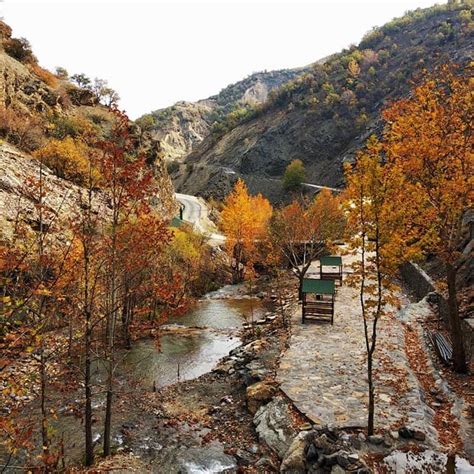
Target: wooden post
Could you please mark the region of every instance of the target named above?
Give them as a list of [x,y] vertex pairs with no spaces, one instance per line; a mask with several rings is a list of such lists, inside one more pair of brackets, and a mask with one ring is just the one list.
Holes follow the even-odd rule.
[[333,326],[334,314],[335,298],[334,292],[332,295],[332,308],[331,323]]

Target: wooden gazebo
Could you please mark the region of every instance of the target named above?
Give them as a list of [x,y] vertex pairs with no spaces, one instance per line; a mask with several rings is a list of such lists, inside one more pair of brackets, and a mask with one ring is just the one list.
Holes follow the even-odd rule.
[[306,319],[313,320],[317,320],[331,322],[333,325],[334,315],[335,291],[335,284],[334,280],[311,279],[303,279],[302,294],[303,299],[302,304],[302,323],[305,323]]
[[[339,284],[342,285],[343,272],[343,268],[342,259],[340,256],[325,256],[320,258],[320,280],[328,280],[339,281]],[[331,270],[328,270],[327,267],[331,267]],[[334,272],[334,268],[338,269]]]

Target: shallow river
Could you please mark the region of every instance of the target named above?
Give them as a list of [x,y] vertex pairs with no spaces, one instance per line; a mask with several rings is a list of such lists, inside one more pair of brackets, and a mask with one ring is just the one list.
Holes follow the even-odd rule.
[[[116,387],[117,391],[137,390],[137,396],[141,391],[150,392],[154,386],[158,388],[178,382],[195,378],[212,370],[220,360],[241,343],[237,335],[244,322],[263,317],[265,310],[260,300],[243,296],[245,287],[237,285],[230,285],[210,294],[194,304],[184,316],[169,319],[167,325],[172,327],[156,341],[152,338],[134,342],[131,350],[122,350],[117,353],[117,380]],[[55,438],[64,440],[67,461],[81,462],[83,453],[83,427],[80,419],[72,415],[68,407],[78,405],[80,395],[76,392],[66,394],[52,390],[51,394],[58,410],[58,418],[50,421],[55,433]],[[186,449],[190,464],[206,466],[205,468],[184,469],[184,472],[220,472],[220,469],[209,469],[208,464],[222,465],[223,452],[221,447],[212,447],[217,452],[197,450],[191,457],[192,450]],[[120,432],[123,421],[136,416],[133,407],[126,406],[115,412],[113,419],[114,445],[121,445],[122,439]],[[102,418],[105,399],[104,394],[95,393],[93,404],[97,421],[94,425],[94,439],[101,443]],[[98,361],[93,368],[93,379],[97,384],[105,380],[105,372],[103,362]],[[154,431],[150,427],[151,433],[143,439],[145,454],[153,448]],[[22,463],[22,455],[12,460],[6,472],[15,472]],[[176,453],[171,460],[166,472],[176,472],[173,459],[184,458],[183,452]],[[7,456],[0,447],[0,469],[2,466],[2,458]],[[194,329],[183,331],[183,326]],[[31,410],[37,411],[36,403]],[[206,459],[199,461],[203,454]],[[179,451],[179,443],[174,449]]]
[[161,387],[180,381],[192,379],[212,370],[219,360],[240,344],[237,332],[244,322],[252,317],[256,319],[260,318],[264,310],[260,301],[255,299],[230,297],[233,287],[226,287],[218,292],[212,293],[206,298],[197,302],[185,315],[170,319],[166,325],[173,327],[174,325],[200,328],[187,334],[182,332],[161,335],[158,347],[154,341],[149,339],[135,342],[131,350],[125,352],[119,371],[131,381],[147,387]]

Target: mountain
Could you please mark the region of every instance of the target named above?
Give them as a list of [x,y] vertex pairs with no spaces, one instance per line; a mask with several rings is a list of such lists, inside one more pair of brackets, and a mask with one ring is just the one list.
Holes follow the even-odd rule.
[[254,113],[258,106],[266,101],[270,92],[285,83],[303,73],[305,68],[257,72],[238,82],[228,86],[216,95],[196,102],[179,102],[170,107],[154,111],[139,118],[136,122],[152,133],[153,137],[160,142],[166,159],[171,160],[179,160],[186,156],[193,148],[211,134],[221,134],[226,131],[229,121],[241,119]]
[[307,171],[307,182],[331,186],[340,186],[343,180],[342,166],[345,161],[351,160],[370,134],[380,131],[382,125],[380,113],[388,103],[407,94],[424,68],[431,69],[440,63],[452,62],[462,66],[472,60],[474,27],[472,4],[451,3],[426,9],[418,9],[369,32],[360,43],[330,57],[323,63],[314,64],[310,69],[271,93],[266,101],[253,114],[233,123],[223,123],[224,133],[210,135],[187,156],[183,164],[173,171],[172,175],[175,185],[180,192],[223,198],[239,176],[245,179],[252,192],[262,192],[275,201],[283,199],[285,194],[279,181],[288,163],[295,159],[302,159]]
[[[36,158],[41,154],[47,164],[44,174],[51,209],[61,209],[60,217],[67,218],[74,206],[82,183],[87,153],[82,142],[83,136],[94,137],[91,141],[97,142],[108,135],[114,118],[110,108],[101,104],[100,99],[93,89],[78,87],[63,77],[56,76],[40,66],[27,40],[12,37],[11,27],[0,21],[0,211],[1,237],[7,235],[14,224],[19,210],[26,216],[35,204],[28,187],[39,175],[39,162]],[[159,144],[136,125],[130,122],[135,154],[145,154],[160,190],[154,204],[164,217],[172,218],[178,210],[173,187],[166,169]]]

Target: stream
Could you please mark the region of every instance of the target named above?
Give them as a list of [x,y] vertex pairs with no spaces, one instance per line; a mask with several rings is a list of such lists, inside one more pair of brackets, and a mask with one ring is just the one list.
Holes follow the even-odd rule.
[[[213,369],[219,360],[240,344],[240,340],[237,334],[242,325],[253,316],[257,320],[265,312],[260,300],[242,296],[243,287],[238,285],[229,285],[215,292],[210,293],[194,304],[185,315],[169,319],[164,327],[166,331],[159,339],[159,347],[153,339],[147,339],[135,342],[130,350],[125,352],[118,369],[120,374],[125,376],[132,382],[137,383],[147,390],[153,387],[160,388],[177,382],[196,378]],[[197,328],[188,332],[179,330],[185,328]]]
[[[219,361],[240,344],[239,332],[245,322],[262,317],[267,310],[259,299],[247,297],[245,285],[229,285],[206,295],[198,301],[183,316],[170,318],[163,327],[163,333],[158,339],[148,338],[135,341],[130,350],[120,349],[116,354],[116,390],[123,393],[132,392],[138,397],[157,389],[179,382],[193,379],[213,370]],[[223,454],[221,446],[210,445],[206,451],[181,445],[180,436],[171,430],[167,440],[156,438],[155,421],[149,418],[137,440],[141,443],[136,450],[146,457],[154,458],[154,453],[168,451],[167,472],[220,472],[225,466],[230,467],[228,458]],[[58,416],[50,421],[56,441],[62,439],[64,443],[66,464],[82,462],[84,439],[82,421],[76,415],[80,410],[82,390],[65,393],[50,388],[51,404],[56,407]],[[103,361],[98,360],[92,366],[92,378],[96,387],[93,402],[95,422],[93,426],[94,441],[101,445],[102,419],[105,403],[105,395],[98,387],[104,382],[106,373]],[[121,432],[125,426],[143,418],[140,409],[132,404],[115,405],[113,420],[113,444],[117,447],[123,446],[124,441]],[[24,461],[22,454],[13,459],[5,472],[17,472]],[[37,402],[26,408],[25,415],[37,417]],[[185,467],[176,468],[176,459],[187,460]],[[6,454],[0,448],[0,468]],[[39,439],[33,443],[39,445]]]

